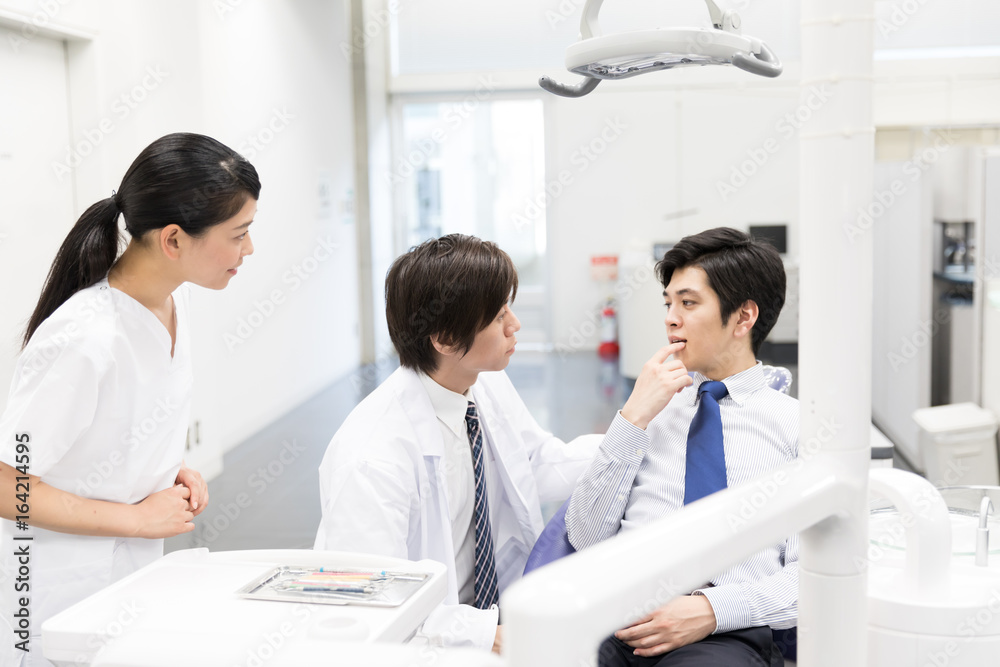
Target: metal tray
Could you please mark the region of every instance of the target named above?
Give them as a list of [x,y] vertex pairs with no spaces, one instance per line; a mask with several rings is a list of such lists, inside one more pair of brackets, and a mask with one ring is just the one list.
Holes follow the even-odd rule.
[[[429,577],[429,573],[376,570],[368,568],[322,568],[311,566],[284,565],[274,567],[236,591],[237,596],[248,599],[286,602],[387,607],[399,606],[424,585]],[[325,574],[331,577],[330,572],[353,574],[373,573],[377,577],[363,585],[359,585],[356,590],[304,590],[293,583],[305,577]]]

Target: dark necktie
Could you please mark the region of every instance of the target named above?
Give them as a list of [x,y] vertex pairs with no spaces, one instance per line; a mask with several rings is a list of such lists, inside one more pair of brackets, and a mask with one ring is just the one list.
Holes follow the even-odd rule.
[[704,381],[699,388],[699,405],[689,430],[687,442],[684,501],[685,505],[727,487],[726,471],[721,418],[718,401],[727,395],[728,391],[724,383],[716,381]]
[[466,418],[467,429],[471,446],[475,481],[475,501],[473,519],[475,531],[475,554],[474,577],[475,604],[478,608],[485,609],[498,602],[498,588],[495,564],[495,558],[486,490],[484,470],[482,430],[475,403],[469,401]]

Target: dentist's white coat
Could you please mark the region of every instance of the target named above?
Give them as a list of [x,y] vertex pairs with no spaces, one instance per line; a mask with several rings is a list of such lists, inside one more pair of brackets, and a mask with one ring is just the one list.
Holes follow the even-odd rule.
[[[320,467],[322,517],[314,548],[373,553],[412,560],[433,559],[448,566],[448,593],[444,603],[425,622],[421,633],[446,645],[471,645],[488,649],[493,645],[498,612],[459,604],[451,516],[444,480],[444,446],[439,423],[418,374],[401,367],[356,407],[332,439]],[[484,425],[488,475],[495,475],[500,497],[490,497],[498,580],[501,592],[521,575],[527,558],[543,526],[539,501],[561,501],[569,497],[576,482],[588,466],[603,436],[583,436],[566,444],[538,426],[504,372],[481,373],[471,392]]]

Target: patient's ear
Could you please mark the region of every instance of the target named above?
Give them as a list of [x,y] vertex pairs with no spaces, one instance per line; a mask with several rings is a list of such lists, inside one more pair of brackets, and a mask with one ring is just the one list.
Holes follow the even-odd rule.
[[731,323],[735,317],[735,322],[734,337],[741,338],[750,335],[751,331],[759,316],[759,309],[756,303],[752,300],[746,300],[731,317]]

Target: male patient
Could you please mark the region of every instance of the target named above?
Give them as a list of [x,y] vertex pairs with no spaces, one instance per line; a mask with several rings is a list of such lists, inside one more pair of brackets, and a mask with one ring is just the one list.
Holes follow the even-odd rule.
[[[578,550],[676,512],[686,504],[728,486],[743,484],[796,458],[799,420],[797,401],[767,386],[756,354],[784,304],[785,274],[778,251],[735,229],[717,228],[681,239],[656,267],[663,287],[668,343],[645,364],[629,399],[616,417],[591,465],[574,492],[566,517],[570,541]],[[771,665],[773,646],[770,628],[792,628],[797,620],[798,536],[791,536],[719,575],[703,588],[677,598],[607,639],[600,648],[600,665],[674,666],[679,665]]]
[[446,645],[474,646],[499,651],[502,636],[497,607],[498,594],[520,576],[531,549],[543,527],[540,500],[565,500],[592,458],[600,437],[588,436],[567,444],[539,428],[503,371],[513,354],[520,323],[509,306],[516,294],[517,274],[510,257],[495,245],[470,236],[454,234],[426,242],[396,259],[387,275],[385,292],[388,328],[402,366],[354,409],[331,441],[320,468],[322,518],[314,548],[373,553],[413,560],[432,559],[447,565],[448,591],[445,601],[424,623],[422,633]]

